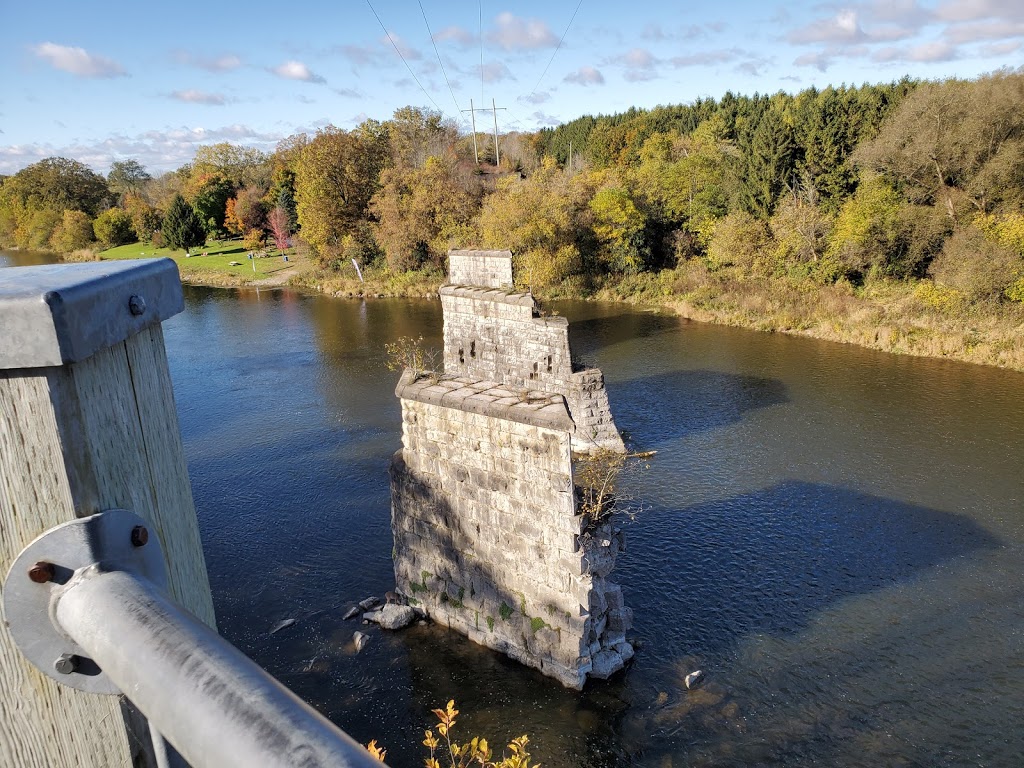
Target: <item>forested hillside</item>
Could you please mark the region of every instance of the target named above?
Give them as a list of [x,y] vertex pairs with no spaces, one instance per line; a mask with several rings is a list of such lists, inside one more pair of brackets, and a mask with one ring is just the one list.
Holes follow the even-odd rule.
[[62,157],[42,161],[4,180],[0,191],[0,245],[66,251],[132,241],[189,246],[166,222],[171,209],[186,202],[201,225],[197,238],[239,236],[255,248],[266,238],[297,238],[318,260],[321,282],[351,272],[351,258],[378,275],[440,269],[448,247],[511,247],[519,264],[519,278],[541,295],[601,295],[676,303],[692,316],[771,329],[796,330],[906,351],[945,354],[1023,367],[1020,337],[1024,298],[1024,71],[1004,71],[972,81],[913,82],[806,90],[796,94],[734,96],[607,116],[585,116],[551,130],[501,136],[501,165],[495,168],[493,139],[481,136],[483,166],[474,163],[473,140],[432,112],[407,106],[384,123],[367,121],[349,132],[331,127],[284,141],[271,156],[225,144],[200,149],[193,163],[155,179],[132,160],[116,164],[106,179]]

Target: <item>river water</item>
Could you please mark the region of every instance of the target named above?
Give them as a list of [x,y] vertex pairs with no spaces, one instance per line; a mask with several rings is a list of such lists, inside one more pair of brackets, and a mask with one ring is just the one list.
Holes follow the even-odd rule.
[[[527,732],[536,758],[546,766],[1018,766],[1024,754],[1024,374],[952,362],[893,356],[849,346],[713,326],[613,304],[561,303],[553,306],[570,318],[574,352],[604,370],[615,419],[638,449],[658,451],[649,468],[628,478],[621,489],[645,507],[626,527],[628,547],[613,573],[634,612],[639,652],[625,674],[576,694],[442,628],[422,625],[395,635],[340,620],[349,603],[392,588],[387,465],[400,443],[400,413],[382,348],[397,337],[423,335],[428,345],[441,346],[441,304],[425,300],[336,300],[287,292],[185,288],[186,311],[165,323],[166,343],[220,629],[234,643],[358,739],[385,744],[392,766],[421,765],[423,728],[431,724],[430,709],[454,698],[463,712],[455,736],[486,735],[493,745]],[[687,692],[682,678],[697,668],[706,673],[706,685]],[[356,655],[350,637],[357,628],[371,635],[369,646]],[[284,617],[298,622],[271,636],[268,629]]]

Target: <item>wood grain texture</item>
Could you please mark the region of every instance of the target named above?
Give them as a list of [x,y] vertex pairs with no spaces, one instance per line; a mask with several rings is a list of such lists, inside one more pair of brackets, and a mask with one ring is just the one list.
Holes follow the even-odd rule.
[[[110,508],[128,508],[148,521],[151,534],[158,536],[168,562],[171,595],[210,626],[216,623],[160,327],[156,326],[77,364],[56,368],[0,371],[0,569],[5,573],[22,549],[39,534],[60,523]],[[0,624],[0,767],[148,765],[148,734],[140,731],[137,719],[127,725],[118,697],[97,696],[62,687],[30,666],[14,645],[5,624]]]
[[[26,662],[7,631],[6,617],[0,619],[0,766],[15,768],[59,766],[131,766],[131,752],[117,697],[87,694],[62,687]],[[4,576],[22,549],[46,529],[75,518],[73,496],[64,465],[59,431],[50,401],[50,369],[0,371],[0,571]]]

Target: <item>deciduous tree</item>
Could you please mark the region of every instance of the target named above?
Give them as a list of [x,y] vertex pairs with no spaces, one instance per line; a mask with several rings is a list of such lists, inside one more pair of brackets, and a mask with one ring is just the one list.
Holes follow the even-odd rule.
[[331,126],[318,131],[315,137],[301,149],[295,165],[297,212],[304,240],[321,252],[337,250],[343,236],[354,231],[359,221],[365,217],[369,202],[379,185],[379,178],[386,157],[387,137],[377,124],[364,124],[359,129],[349,132]]
[[136,234],[133,228],[130,214],[119,208],[110,208],[99,215],[93,223],[93,230],[98,241],[106,248],[112,247],[136,241]]

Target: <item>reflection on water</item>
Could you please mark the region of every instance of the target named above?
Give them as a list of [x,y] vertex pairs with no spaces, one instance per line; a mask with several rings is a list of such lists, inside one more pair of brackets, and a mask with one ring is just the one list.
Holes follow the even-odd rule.
[[[640,448],[658,450],[649,470],[627,480],[625,491],[646,501],[647,510],[627,527],[628,545],[615,572],[634,611],[639,653],[627,674],[577,694],[437,626],[420,626],[395,635],[339,619],[350,602],[392,588],[387,464],[400,443],[394,372],[386,371],[383,346],[399,336],[420,336],[440,347],[440,307],[438,301],[337,301],[285,292],[186,289],[186,312],[165,324],[166,340],[220,627],[231,640],[364,743],[373,737],[387,745],[392,765],[420,764],[422,728],[431,724],[430,709],[455,697],[464,713],[456,732],[486,735],[494,742],[529,733],[535,757],[547,766],[818,765],[1020,765],[1024,753],[1024,579],[1020,566],[1024,552],[1024,376],[988,368],[894,356],[828,343],[714,327],[612,305],[556,304],[571,319],[575,351],[604,369],[617,422]],[[705,687],[687,692],[681,679],[697,667],[708,673]],[[356,628],[371,634],[369,646],[357,655],[350,639]],[[298,623],[272,636],[268,628],[286,616]]]

